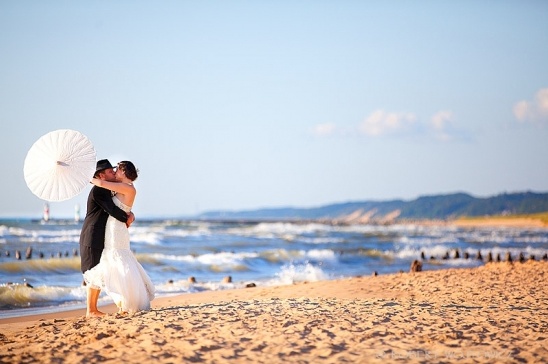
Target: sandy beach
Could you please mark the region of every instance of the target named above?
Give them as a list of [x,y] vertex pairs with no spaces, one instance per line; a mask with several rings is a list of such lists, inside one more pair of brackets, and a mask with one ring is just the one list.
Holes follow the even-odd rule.
[[110,314],[100,319],[84,319],[82,310],[0,320],[0,363],[69,363],[113,361],[148,363],[200,362],[205,363],[240,362],[259,363],[294,362],[307,363],[326,362],[371,363],[404,362],[417,363],[438,362],[489,363],[512,362],[546,362],[548,355],[546,344],[548,333],[548,292],[545,287],[548,270],[548,263],[528,261],[524,263],[491,263],[475,269],[456,269],[362,277],[336,281],[318,282],[266,288],[260,287],[189,294],[153,300],[153,310],[129,316],[118,316],[113,305],[103,308]]
[[544,228],[548,226],[548,224],[545,219],[529,217],[490,217],[478,217],[476,218],[464,218],[451,221],[449,224],[458,227],[515,227],[522,228],[526,227],[539,228]]

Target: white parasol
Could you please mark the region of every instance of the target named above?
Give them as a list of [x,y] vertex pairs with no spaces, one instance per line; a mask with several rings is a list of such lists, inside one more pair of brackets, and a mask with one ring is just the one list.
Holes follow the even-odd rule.
[[24,165],[24,177],[28,187],[38,197],[47,201],[62,201],[67,200],[77,195],[88,185],[95,171],[96,165],[96,152],[89,138],[77,131],[65,129],[50,132],[44,135],[35,142],[27,153]]

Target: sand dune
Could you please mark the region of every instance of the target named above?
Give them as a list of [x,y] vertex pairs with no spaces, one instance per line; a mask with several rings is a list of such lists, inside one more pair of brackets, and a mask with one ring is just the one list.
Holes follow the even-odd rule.
[[[0,362],[28,362],[63,363],[115,361],[147,363],[166,363],[189,362],[206,363],[243,362],[256,363],[301,362],[377,363],[398,362],[422,363],[429,362],[495,363],[506,362],[546,362],[548,358],[546,343],[548,336],[548,293],[545,287],[548,270],[548,263],[531,261],[524,263],[493,263],[474,269],[457,269],[398,274],[266,288],[259,287],[227,291],[205,292],[158,299],[153,302],[153,310],[129,316],[121,316],[111,313],[100,319],[84,319],[80,310],[35,317],[0,320]],[[115,311],[111,305],[106,311]]]

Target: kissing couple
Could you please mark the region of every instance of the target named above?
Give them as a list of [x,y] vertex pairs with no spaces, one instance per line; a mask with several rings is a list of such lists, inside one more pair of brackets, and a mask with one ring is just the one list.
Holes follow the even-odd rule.
[[138,178],[138,170],[131,161],[120,161],[115,168],[107,159],[97,161],[96,170],[91,181],[94,185],[89,194],[87,202],[87,209],[80,237],[81,270],[87,287],[86,317],[99,317],[106,314],[98,310],[97,303],[101,290],[104,290],[117,306],[119,313],[132,313],[142,310],[150,310],[150,301],[154,299],[155,291],[153,283],[130,249],[130,237],[128,229],[135,219],[134,215],[131,211],[136,195],[136,189],[133,183]]

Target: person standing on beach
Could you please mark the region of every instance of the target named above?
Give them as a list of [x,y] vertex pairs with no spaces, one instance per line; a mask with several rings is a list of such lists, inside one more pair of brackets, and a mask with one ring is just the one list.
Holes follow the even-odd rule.
[[[106,223],[109,216],[111,216],[128,226],[134,221],[134,216],[132,212],[128,213],[115,205],[112,199],[111,191],[94,186],[90,191],[87,202],[87,209],[80,236],[80,242],[81,270],[83,274],[98,264],[100,260],[104,246]],[[97,309],[97,302],[101,291],[95,287],[87,287],[86,314],[87,317],[97,317],[102,316],[105,314]],[[106,158],[97,162],[94,178],[107,181],[115,181],[116,179],[114,170],[111,164]]]
[[[118,314],[133,313],[138,311],[150,309],[150,303],[155,294],[154,285],[139,262],[138,262],[130,248],[130,239],[128,227],[110,215],[107,219],[104,246],[99,264],[83,274],[88,285],[102,289],[111,297],[119,309]],[[133,183],[138,178],[138,171],[131,161],[123,161],[118,163],[115,174],[116,182],[95,178],[91,182],[97,186],[116,194],[111,198],[117,206],[128,212],[131,211],[136,195],[136,189]]]

